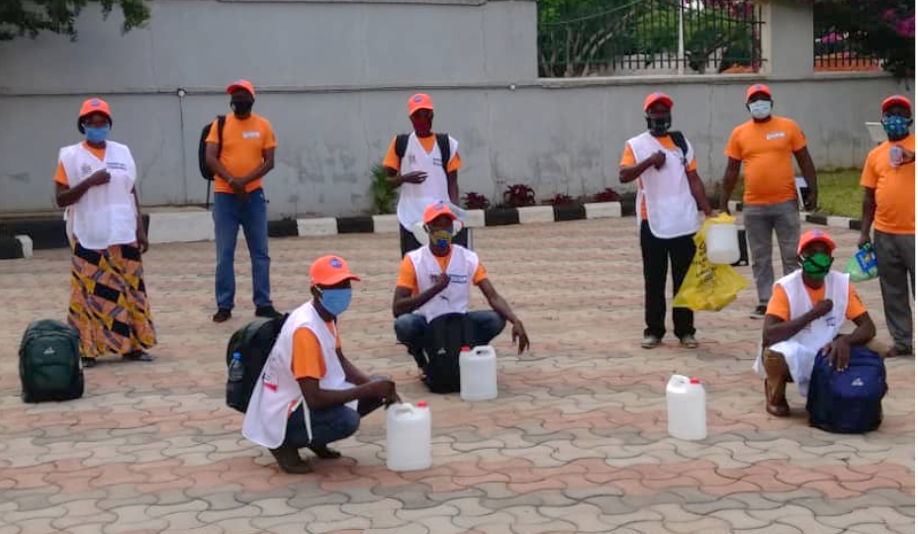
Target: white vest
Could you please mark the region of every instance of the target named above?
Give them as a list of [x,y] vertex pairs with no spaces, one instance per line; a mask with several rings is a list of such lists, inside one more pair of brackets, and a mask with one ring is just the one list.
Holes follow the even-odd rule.
[[[325,322],[314,308],[310,300],[295,310],[286,321],[254,388],[243,424],[242,433],[248,440],[272,449],[280,447],[285,439],[288,417],[301,403],[305,403],[300,386],[292,371],[293,344],[295,332],[301,328],[308,328],[316,337],[320,343],[326,374],[319,382],[319,388],[326,390],[343,390],[355,387],[347,381],[336,348],[336,337],[328,329]],[[305,406],[303,413],[310,441],[312,437],[309,407]],[[346,405],[355,410],[358,402],[352,401]]]
[[[439,201],[449,201],[447,174],[444,171],[439,145],[435,143],[432,151],[428,154],[420,143],[415,133],[410,133],[405,153],[401,161],[400,175],[416,171],[421,171],[427,174],[426,180],[420,184],[403,183],[399,189],[399,200],[397,208],[397,216],[401,226],[410,231],[416,223],[422,221],[424,211],[429,205]],[[451,156],[456,154],[458,150],[458,142],[450,136],[449,140]]]
[[[832,300],[833,307],[830,313],[812,322],[790,339],[773,345],[769,349],[784,355],[790,373],[798,387],[798,392],[803,396],[807,395],[810,380],[816,355],[822,348],[835,339],[846,320],[848,299],[849,275],[830,270],[824,281],[825,287],[825,298]],[[801,317],[813,308],[813,304],[805,287],[802,276],[802,270],[798,270],[776,281],[776,286],[781,286],[788,298],[791,320]],[[760,374],[765,374],[760,355],[754,366],[754,370]]]
[[82,143],[62,148],[59,154],[59,160],[66,173],[69,187],[74,188],[98,170],[107,168],[112,180],[107,184],[88,189],[81,199],[66,210],[68,223],[72,225],[73,236],[84,247],[91,250],[103,250],[112,245],[130,244],[136,242],[137,220],[135,203],[132,193],[136,178],[136,167],[128,146],[107,140],[104,161],[100,161],[97,157],[84,147]]
[[[424,316],[428,323],[437,317],[451,313],[467,313],[469,308],[470,290],[479,263],[479,259],[477,254],[459,245],[452,244],[451,257],[445,273],[451,276],[451,281],[448,287],[414,312]],[[415,270],[419,293],[422,293],[435,285],[436,280],[443,272],[434,255],[428,247],[422,247],[408,253]]]
[[[666,155],[666,164],[658,170],[651,166],[640,176],[642,187],[638,188],[637,209],[640,210],[642,199],[646,201],[647,216],[650,229],[654,236],[665,239],[694,234],[700,226],[696,201],[692,194],[685,168],[694,157],[692,145],[686,141],[688,150],[684,157],[680,148],[667,149],[653,136],[646,132],[627,141],[638,163],[661,149]],[[639,214],[638,225],[642,221]]]

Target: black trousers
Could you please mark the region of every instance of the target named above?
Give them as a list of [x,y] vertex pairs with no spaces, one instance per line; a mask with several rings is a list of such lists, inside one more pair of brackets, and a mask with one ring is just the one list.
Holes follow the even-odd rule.
[[[421,244],[417,240],[412,232],[400,225],[400,236],[401,256],[403,257],[409,252],[421,248]],[[453,238],[453,242],[462,246],[468,248],[469,236],[469,228],[464,228]]]
[[[669,239],[662,239],[653,235],[647,221],[642,221],[640,239],[642,252],[645,289],[645,320],[646,326],[644,334],[662,338],[666,332],[665,322],[666,308],[665,290],[668,265],[672,262],[673,294],[677,293],[692,263],[695,253],[693,234]],[[695,333],[693,312],[687,308],[673,308],[674,333],[678,338]]]

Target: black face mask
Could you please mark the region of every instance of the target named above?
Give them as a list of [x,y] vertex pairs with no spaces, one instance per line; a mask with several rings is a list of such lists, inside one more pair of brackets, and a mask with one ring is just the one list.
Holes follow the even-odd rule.
[[647,127],[651,134],[655,136],[663,136],[667,134],[671,126],[671,115],[664,115],[666,116],[652,117],[647,116]]
[[253,106],[253,102],[246,100],[232,100],[231,103],[231,109],[237,114],[244,115],[248,114],[251,110]]

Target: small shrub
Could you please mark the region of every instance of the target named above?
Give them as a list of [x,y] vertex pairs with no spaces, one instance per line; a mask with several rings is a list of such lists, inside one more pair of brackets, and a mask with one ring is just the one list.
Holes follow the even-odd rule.
[[381,165],[378,164],[373,166],[371,170],[372,179],[370,190],[372,203],[375,214],[390,214],[395,212],[395,204],[397,197],[397,191],[389,183],[387,170]]
[[470,210],[485,210],[489,208],[491,203],[486,196],[473,192],[468,192],[463,198],[464,208]]
[[593,196],[593,201],[597,203],[606,202],[615,202],[620,201],[621,197],[616,191],[611,188],[607,188],[601,192]]
[[566,206],[571,205],[576,203],[575,199],[569,195],[561,193],[558,193],[552,198],[550,202],[552,206]]
[[536,204],[534,190],[526,184],[517,184],[515,185],[508,186],[504,193],[504,204],[508,207],[513,208],[517,208],[529,206],[533,206]]

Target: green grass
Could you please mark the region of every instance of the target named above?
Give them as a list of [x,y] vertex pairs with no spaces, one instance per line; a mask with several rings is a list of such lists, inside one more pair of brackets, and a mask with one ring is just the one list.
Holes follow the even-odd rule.
[[[847,170],[827,171],[818,172],[819,190],[819,213],[823,214],[849,217],[857,219],[861,219],[863,191],[859,184],[860,178],[860,169],[848,169]],[[741,177],[731,197],[732,200],[742,201],[743,195],[743,183]],[[719,183],[714,188],[715,196],[719,199],[720,191]]]

